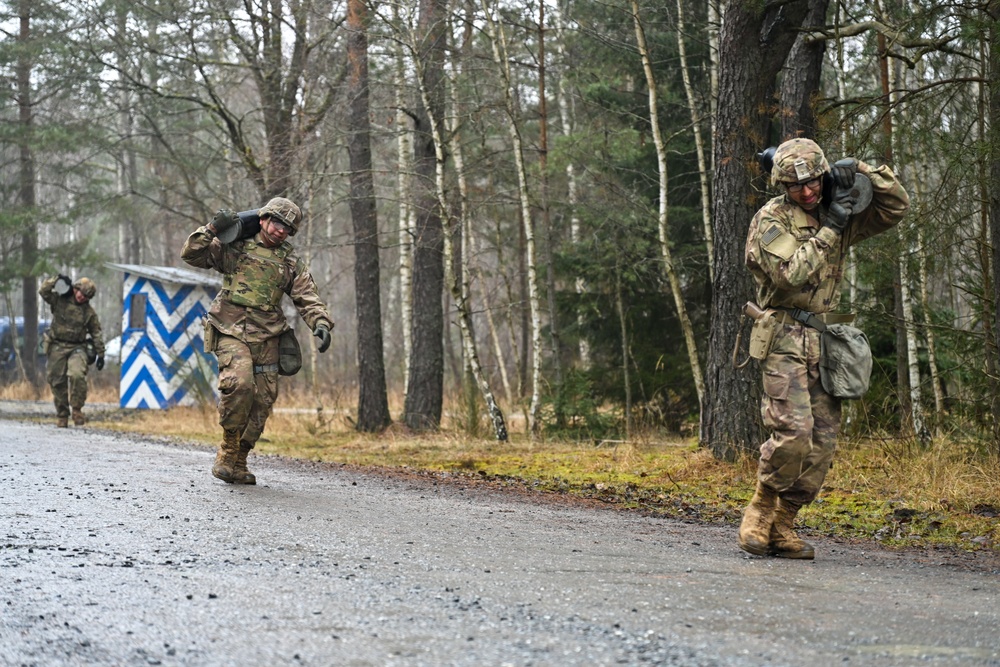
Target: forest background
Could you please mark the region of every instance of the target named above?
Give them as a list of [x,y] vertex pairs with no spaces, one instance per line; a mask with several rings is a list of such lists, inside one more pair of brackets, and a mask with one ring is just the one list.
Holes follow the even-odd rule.
[[[41,278],[58,272],[95,278],[100,288],[95,303],[109,339],[121,331],[118,277],[104,262],[177,266],[184,238],[221,208],[249,210],[280,194],[301,204],[307,221],[292,242],[310,266],[337,324],[333,349],[320,357],[307,342],[305,371],[285,387],[352,410],[355,429],[377,433],[397,421],[414,433],[437,430],[449,414],[460,427],[505,441],[512,427],[535,438],[555,435],[591,441],[627,440],[639,432],[688,436],[723,461],[754,451],[760,441],[758,367],[732,364],[743,304],[754,295],[742,255],[749,219],[771,193],[754,153],[794,135],[815,138],[832,161],[844,155],[892,166],[911,194],[912,211],[898,228],[854,249],[841,310],[857,312],[877,357],[872,391],[845,411],[847,436],[892,438],[926,447],[934,440],[960,444],[971,458],[1000,454],[997,367],[1000,182],[1000,2],[933,2],[917,0],[751,2],[595,0],[381,3],[358,0],[8,1],[1,2],[0,314],[44,318],[36,292]],[[19,378],[40,387],[32,356],[25,355]],[[37,330],[27,327],[26,350],[37,344]]]

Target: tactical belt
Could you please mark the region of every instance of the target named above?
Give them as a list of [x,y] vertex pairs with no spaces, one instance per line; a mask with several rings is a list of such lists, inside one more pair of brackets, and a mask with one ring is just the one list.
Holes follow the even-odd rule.
[[273,372],[277,372],[279,369],[279,363],[271,363],[273,364],[255,365],[253,366],[253,370],[254,374],[260,374]]
[[797,308],[786,308],[776,307],[777,312],[775,316],[778,321],[784,324],[802,323],[821,332],[825,330],[828,324],[847,323],[853,322],[855,318],[855,314],[815,313]]

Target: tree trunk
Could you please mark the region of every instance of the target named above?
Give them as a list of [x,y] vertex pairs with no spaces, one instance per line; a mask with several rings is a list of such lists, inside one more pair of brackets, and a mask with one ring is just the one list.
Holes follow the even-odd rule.
[[418,63],[421,85],[426,92],[427,104],[421,101],[417,114],[414,143],[414,192],[417,214],[415,234],[413,241],[413,312],[411,364],[404,409],[404,423],[414,431],[436,430],[440,425],[442,411],[444,366],[442,302],[444,283],[442,220],[439,213],[435,182],[437,160],[432,132],[433,124],[443,119],[444,97],[444,53],[446,46],[446,3],[442,0],[420,0],[417,43],[414,56]]
[[731,358],[742,307],[753,295],[752,280],[744,265],[744,247],[748,224],[761,202],[751,186],[752,177],[757,172],[754,154],[764,146],[770,119],[765,112],[771,101],[776,78],[795,39],[794,29],[801,24],[807,9],[805,0],[798,0],[763,12],[754,11],[752,3],[733,2],[726,11],[720,44],[719,99],[727,102],[719,105],[716,132],[713,226],[716,252],[706,379],[706,400],[702,415],[701,442],[719,458],[733,459],[738,452],[754,450],[762,439],[763,431],[759,418],[760,379],[750,367],[740,370],[733,367]]
[[[797,37],[786,61],[795,65],[786,69],[783,75],[780,93],[781,107],[781,141],[799,136],[815,139],[817,130],[814,112],[814,99],[821,90],[821,80],[826,40],[809,40],[804,32]],[[808,10],[804,23],[806,27],[825,25],[829,0],[808,0]]]
[[529,306],[531,319],[532,393],[529,411],[529,431],[533,436],[537,435],[539,426],[537,420],[540,403],[542,376],[541,307],[538,285],[535,228],[531,215],[527,184],[527,175],[524,160],[524,149],[514,104],[511,73],[505,34],[502,25],[495,20],[487,4],[487,0],[481,0],[487,20],[488,33],[491,39],[494,61],[499,71],[504,89],[505,106],[508,117],[508,130],[511,136],[518,181],[518,193],[525,236]]
[[703,228],[704,232],[709,273],[709,281],[713,280],[714,272],[713,262],[714,252],[714,243],[711,224],[711,204],[708,167],[704,142],[701,129],[702,121],[702,114],[698,106],[688,66],[683,0],[677,0],[677,29],[678,49],[683,83],[692,125],[699,176]]
[[[468,264],[470,257],[468,252],[457,253],[449,224],[443,227],[446,274],[446,281],[455,302],[467,371],[482,395],[497,440],[503,442],[508,441],[508,433],[503,413],[496,401],[482,366],[475,340],[470,303],[470,290]],[[454,97],[456,87],[458,49],[452,48],[451,86],[452,122],[449,128],[450,142],[459,184],[460,203],[458,229],[472,231],[469,223],[468,184],[465,176],[461,132],[461,115],[458,101]],[[437,156],[437,193],[442,211],[448,210],[444,172],[445,162],[444,138],[435,124],[433,131]],[[462,233],[462,248],[468,249],[467,234]],[[421,87],[421,94],[425,96],[425,92]]]
[[[719,39],[722,27],[722,18],[726,10],[726,0],[707,0],[707,31],[709,55],[709,80],[710,90],[709,99],[710,137],[711,141],[709,154],[711,160],[709,173],[715,175],[715,168],[719,87],[719,58],[720,48]],[[714,263],[712,269],[714,273]]]
[[561,398],[564,388],[562,365],[562,348],[556,297],[556,285],[554,259],[554,248],[556,241],[556,234],[552,224],[549,205],[548,158],[548,126],[546,88],[545,23],[544,15],[545,3],[540,1],[538,30],[539,50],[538,62],[539,128],[539,206],[541,210],[542,225],[545,242],[544,247],[546,270],[547,305],[549,313],[549,330],[552,349],[551,362],[556,396],[554,416],[557,427],[562,429],[565,424],[564,403]]
[[[411,361],[412,337],[412,243],[414,231],[414,210],[411,200],[411,181],[413,146],[409,116],[404,112],[407,104],[403,94],[406,82],[406,59],[402,40],[396,40],[395,45],[395,98],[396,102],[395,121],[397,136],[397,178],[399,257],[399,291],[403,354],[403,392],[407,391]],[[399,3],[392,3],[393,20],[398,26],[401,22]]]
[[[993,336],[987,343],[987,366],[992,392],[991,401],[993,420],[993,436],[994,452],[1000,455],[1000,381],[997,376],[1000,368],[1000,282],[997,278],[1000,273],[1000,190],[997,186],[1000,181],[1000,75],[1000,0],[991,0],[987,8],[989,23],[989,70],[990,76],[986,77],[989,94],[988,105],[988,137],[989,183],[984,185],[987,196],[990,233],[989,237],[992,245],[992,272],[988,277],[992,282],[992,289],[986,293],[992,295],[993,316],[987,320],[993,323]],[[986,306],[984,315],[989,314],[989,306]]]
[[[558,103],[563,136],[570,137],[573,132],[573,113],[566,71],[570,65],[566,63],[565,30],[567,8],[560,8],[556,21],[557,41],[557,50],[559,57],[559,62],[563,64],[564,69],[559,78],[558,93]],[[578,210],[578,189],[576,171],[573,160],[568,158],[565,169],[567,184],[567,199],[566,204],[569,210],[570,226],[570,241],[574,246],[579,242],[581,234],[581,222]],[[583,369],[589,369],[591,364],[589,340],[583,335],[578,336],[578,349],[580,365]],[[586,281],[579,276],[574,279],[574,288],[578,298],[587,293]],[[585,317],[582,308],[578,308],[576,317],[578,328],[582,333]]]
[[615,266],[615,300],[616,314],[618,315],[621,340],[621,344],[623,384],[625,398],[624,413],[624,420],[626,440],[630,439],[632,430],[632,400],[631,379],[629,366],[630,362],[628,330],[624,299],[624,291],[622,285],[622,266]]
[[357,430],[364,432],[380,432],[390,424],[384,366],[380,294],[380,270],[378,250],[378,231],[372,165],[368,77],[367,6],[365,0],[349,0],[347,17],[349,74],[347,92],[349,105],[348,124],[348,147],[350,163],[350,208],[354,231],[359,383]]
[[[19,156],[18,161],[19,205],[23,214],[21,237],[21,260],[24,351],[24,371],[30,383],[37,393],[40,381],[37,369],[38,327],[39,311],[37,278],[35,273],[38,256],[38,234],[35,211],[36,201],[36,169],[33,151],[33,104],[31,82],[33,65],[30,45],[33,38],[31,30],[31,0],[20,0],[19,7],[20,26],[17,41],[20,47],[15,70],[19,116]],[[16,327],[13,338],[16,342]]]
[[705,389],[694,331],[684,300],[680,280],[671,254],[668,218],[668,180],[666,147],[661,134],[658,116],[658,101],[656,83],[654,79],[651,61],[638,11],[638,0],[632,0],[632,12],[637,42],[647,82],[650,123],[657,156],[659,180],[659,202],[658,229],[664,272],[670,286],[678,317],[685,340],[692,374],[699,402],[699,406],[703,405]]

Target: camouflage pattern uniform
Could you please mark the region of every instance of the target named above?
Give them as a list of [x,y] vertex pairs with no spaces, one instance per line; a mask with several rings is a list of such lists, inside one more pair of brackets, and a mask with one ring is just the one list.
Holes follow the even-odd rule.
[[51,277],[42,283],[39,294],[52,310],[52,325],[46,334],[47,380],[51,388],[60,426],[65,425],[72,409],[77,425],[82,423],[81,415],[88,393],[87,375],[88,367],[86,348],[88,337],[92,340],[97,356],[103,358],[105,350],[102,329],[97,315],[89,301],[97,291],[94,283],[83,277],[72,286],[80,290],[89,300],[83,304],[77,303],[72,288],[66,295],[60,295],[53,290],[58,277]]
[[[224,286],[215,299],[208,314],[208,323],[217,333],[214,349],[219,365],[219,423],[227,434],[236,433],[243,451],[251,450],[262,433],[278,393],[279,336],[290,329],[280,305],[282,295],[289,295],[309,329],[314,330],[321,325],[332,331],[333,321],[319,295],[317,286],[303,261],[297,257],[288,240],[268,249],[259,233],[253,238],[223,244],[206,225],[189,235],[182,250],[182,259],[192,266],[216,270],[224,275]],[[293,231],[298,227],[298,207],[283,198],[277,198],[260,210],[259,215],[276,214],[267,207],[279,200],[294,208]]]
[[[888,165],[875,168],[858,161],[858,173],[867,175],[872,184],[872,202],[866,209],[853,216],[842,234],[821,225],[826,211],[821,206],[808,213],[784,194],[769,201],[754,216],[746,243],[746,264],[757,283],[757,303],[763,308],[798,308],[820,314],[833,312],[840,303],[840,288],[849,247],[898,225],[909,207],[908,196]],[[764,392],[760,407],[765,424],[772,436],[760,446],[759,480],[795,503],[804,504],[814,501],[833,459],[840,422],[840,400],[826,393],[819,379],[819,331],[795,321],[778,326],[770,352],[762,364]]]

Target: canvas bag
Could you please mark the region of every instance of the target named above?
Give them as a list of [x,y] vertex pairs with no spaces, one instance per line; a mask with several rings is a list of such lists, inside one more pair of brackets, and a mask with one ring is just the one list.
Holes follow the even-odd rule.
[[872,356],[868,338],[862,330],[847,324],[829,324],[822,331],[820,337],[820,373],[822,386],[827,393],[842,399],[859,399],[868,391],[873,364]]
[[279,350],[278,371],[280,375],[287,376],[295,375],[301,369],[302,361],[301,350],[294,331],[289,328],[279,336]]

